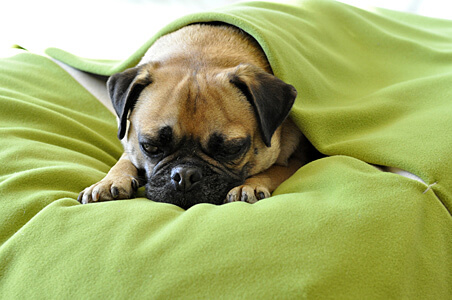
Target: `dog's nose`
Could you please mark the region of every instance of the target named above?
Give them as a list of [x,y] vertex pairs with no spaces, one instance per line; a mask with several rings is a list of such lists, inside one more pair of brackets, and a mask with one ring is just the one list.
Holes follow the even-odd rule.
[[190,190],[194,185],[194,184],[198,182],[202,179],[202,175],[200,170],[194,167],[179,166],[172,169],[171,176],[171,181],[176,190],[185,192]]

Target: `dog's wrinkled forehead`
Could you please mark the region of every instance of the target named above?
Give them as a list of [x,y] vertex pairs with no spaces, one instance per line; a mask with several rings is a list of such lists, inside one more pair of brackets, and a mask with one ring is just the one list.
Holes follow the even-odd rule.
[[149,85],[142,91],[131,116],[131,121],[139,123],[141,133],[155,139],[170,140],[180,140],[186,138],[199,141],[207,144],[212,137],[221,134],[223,139],[229,139],[244,138],[249,135],[255,130],[257,125],[252,107],[243,94],[226,80],[219,76],[206,74],[186,74],[176,73],[171,76],[164,76],[155,71],[153,83]]
[[165,125],[172,126],[173,132],[182,135],[190,135],[206,141],[206,134],[240,125],[244,128],[246,133],[254,135],[257,128],[260,133],[261,137],[266,146],[270,147],[273,134],[282,123],[288,115],[297,94],[293,86],[285,83],[274,76],[253,65],[243,64],[229,68],[205,68],[193,69],[172,63],[166,64],[156,64],[150,63],[113,75],[107,83],[113,105],[118,115],[119,121],[118,138],[122,139],[125,135],[126,122],[129,117],[132,124],[136,121],[150,132],[155,132]]

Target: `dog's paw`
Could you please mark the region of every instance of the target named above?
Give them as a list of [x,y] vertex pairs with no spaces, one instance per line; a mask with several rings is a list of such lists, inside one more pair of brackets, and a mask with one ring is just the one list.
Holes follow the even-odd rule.
[[256,184],[245,184],[234,188],[226,195],[225,203],[235,202],[240,201],[250,203],[254,203],[260,200],[270,197],[271,194],[268,188],[264,186]]
[[139,186],[138,180],[130,176],[131,177],[125,177],[117,178],[113,179],[105,178],[99,182],[94,184],[82,191],[79,195],[77,199],[80,203],[85,204],[94,202],[114,200],[127,199],[131,198],[137,190]]

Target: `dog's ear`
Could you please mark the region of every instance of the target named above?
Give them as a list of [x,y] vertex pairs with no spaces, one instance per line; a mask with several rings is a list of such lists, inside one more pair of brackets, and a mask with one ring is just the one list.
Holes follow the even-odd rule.
[[144,68],[139,67],[135,67],[126,70],[123,72],[112,75],[107,82],[107,87],[111,101],[119,119],[118,137],[120,140],[124,138],[126,131],[128,115],[132,110],[140,94],[144,88],[152,82],[150,75]]
[[260,68],[249,64],[241,64],[228,74],[230,83],[234,84],[246,97],[253,107],[256,113],[263,140],[267,147],[271,147],[271,138],[276,130],[288,116],[297,95],[297,91],[293,86],[286,83],[271,74],[266,72]]

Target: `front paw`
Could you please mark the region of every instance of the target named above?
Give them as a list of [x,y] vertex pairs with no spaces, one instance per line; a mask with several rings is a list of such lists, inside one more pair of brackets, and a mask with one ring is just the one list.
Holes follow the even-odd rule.
[[82,191],[79,195],[77,199],[80,203],[84,204],[101,201],[117,200],[124,199],[128,199],[132,197],[138,188],[139,184],[138,180],[131,176],[127,177],[108,178],[108,176],[99,182],[94,184]]
[[256,184],[245,184],[234,188],[227,194],[226,198],[225,203],[236,202],[240,201],[250,203],[254,203],[260,200],[270,197],[270,192],[268,188],[262,185]]

